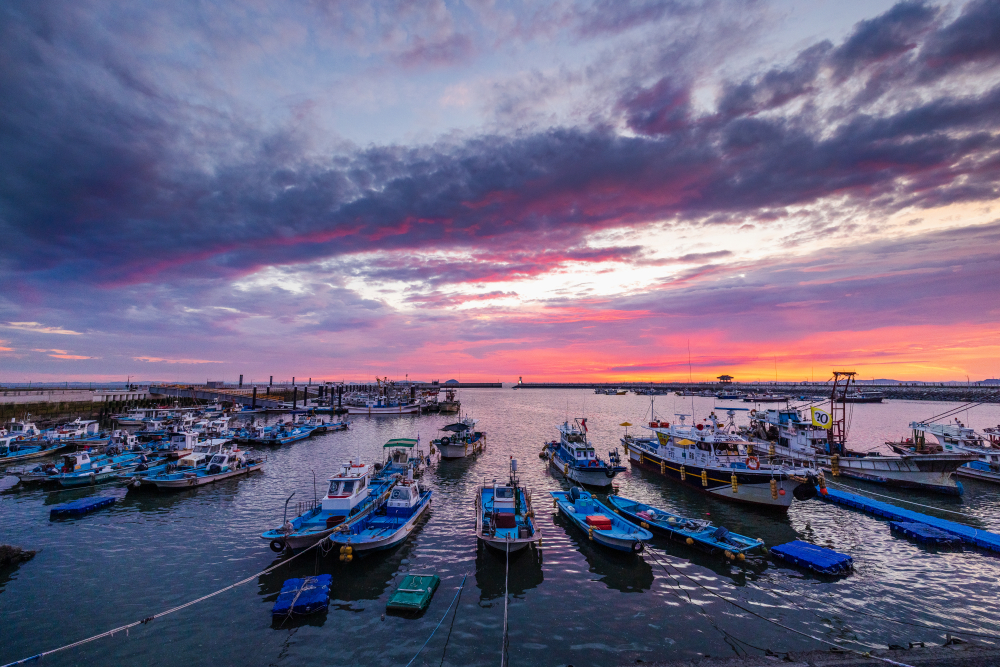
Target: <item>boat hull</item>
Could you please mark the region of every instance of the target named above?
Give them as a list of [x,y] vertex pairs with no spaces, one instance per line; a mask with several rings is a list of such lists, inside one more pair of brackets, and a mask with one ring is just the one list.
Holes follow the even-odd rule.
[[[987,464],[976,461],[960,467],[956,470],[956,474],[963,477],[994,483],[1000,483],[1000,470],[994,470]],[[981,465],[975,466],[976,462]]]
[[554,498],[560,514],[566,518],[576,527],[586,533],[589,539],[600,545],[617,551],[636,554],[644,551],[644,543],[652,539],[652,533],[621,518],[597,501],[593,501],[592,513],[604,515],[612,521],[613,529],[607,530],[593,529],[580,514],[575,511],[573,503],[566,501],[564,493],[552,492]]
[[419,404],[398,406],[384,407],[350,406],[347,408],[348,414],[353,415],[382,416],[391,416],[405,414],[417,414],[421,411]]
[[[960,484],[953,476],[959,468],[971,459],[967,456],[941,455],[924,455],[920,456],[898,456],[894,457],[882,456],[857,458],[849,457],[838,458],[836,475],[895,487],[930,491],[950,495],[962,495],[963,490]],[[819,466],[824,470],[833,473],[834,469],[832,458],[822,457],[819,461]]]
[[613,483],[614,476],[609,477],[606,473],[604,468],[590,468],[571,465],[554,456],[550,458],[550,465],[568,479],[584,485],[601,488],[611,486]]
[[350,546],[355,553],[362,553],[390,549],[406,540],[415,527],[417,523],[430,507],[432,498],[428,496],[410,518],[391,534],[377,539],[371,539],[363,538],[359,540],[357,535],[336,532],[330,536],[328,541],[335,547],[344,546]]
[[471,454],[480,452],[483,448],[483,440],[481,439],[473,443],[465,444],[453,444],[443,445],[439,443],[434,444],[439,450],[442,458],[447,459],[456,459],[463,458]]
[[54,454],[69,446],[68,444],[59,444],[52,447],[13,456],[8,456],[0,458],[0,467],[18,462],[46,456]]
[[197,475],[180,479],[164,480],[148,479],[143,481],[144,484],[148,483],[153,485],[160,489],[174,489],[187,488],[205,485],[240,475],[248,476],[252,472],[260,470],[265,466],[263,462],[236,469],[212,475]]
[[[696,465],[684,464],[682,474],[681,465],[672,461],[661,459],[625,443],[629,459],[632,464],[661,475],[672,481],[710,496],[741,503],[783,511],[787,511],[793,500],[792,490],[799,484],[782,474],[775,474],[773,478],[777,485],[777,497],[772,497],[771,483],[772,475],[770,471],[760,471],[704,468]],[[737,486],[735,492],[732,483],[732,476],[735,472],[737,479]],[[703,469],[706,473],[706,479],[703,483],[702,474]]]

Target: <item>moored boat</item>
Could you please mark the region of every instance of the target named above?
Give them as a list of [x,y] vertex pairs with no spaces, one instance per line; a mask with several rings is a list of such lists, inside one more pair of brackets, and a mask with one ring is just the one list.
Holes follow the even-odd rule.
[[644,549],[644,543],[654,537],[649,531],[624,519],[592,497],[590,493],[575,486],[568,492],[550,492],[556,506],[561,514],[566,517],[577,527],[586,533],[589,539],[603,546],[619,551],[631,553],[641,553]]
[[610,486],[615,476],[625,470],[621,463],[617,449],[609,451],[607,461],[600,458],[588,438],[588,431],[585,418],[577,418],[572,425],[567,421],[559,426],[560,440],[546,443],[543,452],[552,466],[563,474],[567,479],[590,486],[601,487]]
[[261,470],[266,462],[263,458],[251,456],[241,450],[227,450],[212,456],[207,465],[188,472],[178,472],[151,477],[147,480],[159,489],[174,489],[205,485],[239,475],[248,475],[252,472]]
[[56,442],[51,442],[44,440],[24,440],[22,436],[7,435],[0,437],[0,466],[40,457],[52,455],[66,447],[70,446],[70,443]]
[[472,453],[478,453],[485,447],[485,434],[474,430],[477,421],[468,416],[458,422],[444,426],[441,430],[452,434],[431,441],[431,445],[437,447],[441,454],[441,458],[448,459],[462,458]]
[[63,465],[59,474],[50,477],[48,481],[54,481],[67,488],[99,484],[113,479],[117,474],[135,467],[139,462],[139,455],[132,453],[128,453],[117,456],[97,456],[92,459],[87,451],[63,454]]
[[510,553],[518,552],[531,544],[539,544],[542,538],[540,527],[536,523],[531,503],[531,492],[521,486],[517,477],[517,460],[512,458],[510,462],[509,478],[507,484],[494,479],[491,483],[483,482],[476,495],[476,537],[487,546],[501,552]]
[[732,559],[745,560],[745,554],[763,545],[763,540],[748,537],[736,534],[707,520],[687,518],[634,500],[611,494],[608,498],[608,504],[618,512],[645,528],[678,541],[697,546],[712,553],[724,553]]
[[391,490],[387,499],[356,521],[346,524],[326,537],[323,543],[324,551],[334,550],[339,552],[341,559],[349,561],[356,554],[392,548],[406,540],[412,532],[419,520],[431,506],[432,490],[422,488],[418,480],[413,479],[411,471],[407,478],[400,480]]
[[287,548],[298,550],[312,546],[345,524],[349,524],[372,508],[385,502],[389,491],[398,480],[400,476],[387,476],[373,477],[373,467],[353,458],[343,464],[337,474],[329,478],[328,492],[319,503],[279,527],[262,533],[261,538],[268,541],[272,550],[279,553]]
[[757,506],[786,510],[792,503],[794,490],[799,486],[813,488],[807,480],[816,471],[805,467],[794,467],[762,460],[751,443],[720,422],[713,413],[703,423],[685,424],[686,414],[678,414],[676,423],[652,420],[647,427],[654,437],[642,438],[626,435],[621,440],[631,463],[658,473],[673,481],[715,497]]

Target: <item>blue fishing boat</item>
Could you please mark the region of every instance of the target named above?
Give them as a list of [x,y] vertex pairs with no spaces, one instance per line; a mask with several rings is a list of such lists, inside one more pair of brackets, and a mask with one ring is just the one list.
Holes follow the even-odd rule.
[[270,548],[278,554],[286,549],[298,550],[310,547],[344,525],[348,525],[388,499],[388,492],[400,477],[396,476],[374,476],[374,467],[352,458],[343,464],[337,474],[329,478],[328,492],[318,504],[310,503],[306,511],[279,527],[262,533],[261,538],[269,542]]
[[429,452],[423,450],[419,437],[415,439],[405,438],[395,438],[387,441],[382,450],[387,450],[386,461],[380,474],[387,475],[398,473],[405,476],[411,470],[413,476],[419,477],[430,462]]
[[51,442],[43,440],[24,440],[22,436],[9,435],[0,437],[0,466],[53,454],[68,446],[68,443],[56,442]]
[[235,434],[235,438],[237,442],[248,444],[279,446],[293,443],[310,437],[313,431],[312,427],[296,427],[290,423],[280,423],[273,426],[252,426]]
[[212,456],[206,466],[184,472],[180,471],[148,477],[146,481],[160,489],[166,489],[187,488],[211,483],[239,475],[247,476],[252,472],[261,470],[265,463],[265,459],[251,455],[241,450],[226,450]]
[[103,483],[112,479],[121,472],[132,469],[139,464],[139,455],[135,453],[130,453],[114,456],[97,456],[92,459],[87,451],[63,454],[63,465],[59,473],[49,478],[50,481],[58,482],[62,487],[69,488]]
[[145,456],[141,457],[140,462],[133,470],[123,471],[117,477],[134,488],[147,487],[156,487],[151,479],[163,477],[170,474],[192,472],[206,467],[213,456],[223,452],[224,447],[229,441],[224,439],[212,439],[196,443],[193,447],[193,451],[177,460],[167,459],[148,460]]
[[574,487],[568,492],[550,492],[559,511],[575,525],[587,533],[590,540],[607,547],[620,551],[635,553],[641,553],[644,549],[644,542],[651,540],[653,536],[651,532],[630,522],[616,514],[610,509],[592,497],[590,493],[578,487]]
[[763,540],[751,538],[731,532],[724,527],[713,525],[711,521],[687,518],[628,498],[613,495],[608,497],[608,503],[619,513],[651,531],[691,545],[695,545],[712,553],[724,553],[728,558],[744,560],[746,553],[763,546]]
[[586,418],[577,418],[572,425],[567,421],[559,427],[560,440],[546,443],[543,453],[549,460],[552,466],[559,471],[568,479],[581,484],[599,487],[610,486],[615,476],[624,471],[617,448],[609,452],[607,461],[602,460],[596,453],[587,436]]
[[337,549],[342,560],[350,561],[355,553],[362,554],[366,552],[389,549],[405,541],[414,529],[418,521],[429,508],[431,503],[432,491],[422,489],[419,481],[412,478],[412,468],[405,479],[398,480],[391,490],[386,500],[368,512],[359,520],[346,524],[329,535],[324,542],[324,550]]
[[517,477],[517,460],[512,458],[510,462],[509,479],[507,483],[499,482],[495,479],[490,483],[485,480],[477,492],[476,503],[476,537],[489,547],[505,553],[514,553],[541,541],[542,536],[540,528],[535,521],[530,491],[521,486]]

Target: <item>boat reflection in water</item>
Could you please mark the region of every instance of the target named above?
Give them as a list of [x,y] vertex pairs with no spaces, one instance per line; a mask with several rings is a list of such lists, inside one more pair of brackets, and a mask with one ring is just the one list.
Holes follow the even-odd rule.
[[654,579],[652,567],[642,556],[610,550],[599,546],[592,542],[563,516],[556,513],[553,517],[553,523],[565,532],[572,544],[585,558],[589,566],[589,571],[600,576],[600,580],[610,588],[624,592],[640,592],[648,590],[652,587]]
[[511,596],[523,595],[527,591],[538,587],[544,579],[542,567],[543,559],[542,552],[532,547],[525,549],[515,557],[511,557],[508,572],[506,558],[504,554],[488,548],[480,541],[477,546],[476,565],[476,584],[480,591],[480,602],[503,598],[505,586],[505,575],[507,579],[507,588]]

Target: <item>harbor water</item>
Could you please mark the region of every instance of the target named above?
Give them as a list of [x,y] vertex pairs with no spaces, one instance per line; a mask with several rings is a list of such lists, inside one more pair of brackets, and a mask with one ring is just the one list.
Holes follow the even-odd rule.
[[[558,438],[557,423],[584,415],[599,454],[618,446],[624,420],[639,425],[649,420],[650,397],[597,395],[579,390],[483,389],[462,392],[462,405],[488,436],[484,453],[465,459],[435,462],[422,478],[434,491],[431,511],[406,543],[394,550],[344,563],[314,550],[251,582],[136,628],[45,658],[46,665],[407,665],[435,629],[465,578],[454,616],[448,615],[413,665],[499,665],[503,640],[505,579],[508,586],[509,663],[513,665],[608,665],[824,648],[820,642],[785,630],[732,606],[712,592],[803,633],[858,649],[919,641],[942,643],[947,632],[1000,636],[1000,556],[970,548],[934,549],[892,535],[887,521],[818,500],[794,503],[786,515],[714,500],[634,467],[615,478],[620,494],[687,516],[702,518],[773,545],[800,539],[853,555],[856,572],[840,578],[811,575],[757,555],[738,565],[656,537],[647,553],[637,557],[607,552],[554,513],[548,492],[569,486],[537,456],[543,441]],[[0,494],[0,542],[39,551],[16,570],[0,570],[0,664],[37,654],[155,614],[230,585],[292,557],[274,554],[258,534],[281,523],[284,500],[294,492],[290,507],[323,495],[327,478],[348,455],[380,461],[384,442],[393,437],[435,438],[450,416],[427,415],[392,418],[351,418],[351,428],[269,450],[264,472],[178,492],[128,491],[112,486],[57,491],[16,486],[5,476]],[[543,534],[543,548],[505,560],[476,546],[473,505],[477,484],[505,477],[511,456],[518,458],[521,482],[530,489]],[[1000,486],[962,478],[964,497],[946,497],[837,479],[847,490],[916,502],[902,506],[1000,533]],[[851,407],[849,446],[890,452],[881,442],[907,436],[908,422],[940,413],[957,404],[895,400]],[[270,610],[285,579],[323,573],[333,574],[330,611],[303,621],[272,622]],[[407,573],[437,573],[442,582],[427,611],[416,615],[385,614],[386,599]],[[657,396],[657,416],[673,421],[675,412],[704,417],[716,406],[751,407],[742,403],[697,397]],[[50,508],[88,495],[121,495],[114,506],[80,518],[49,520]],[[959,416],[976,429],[1000,423],[1000,405],[977,407]]]

